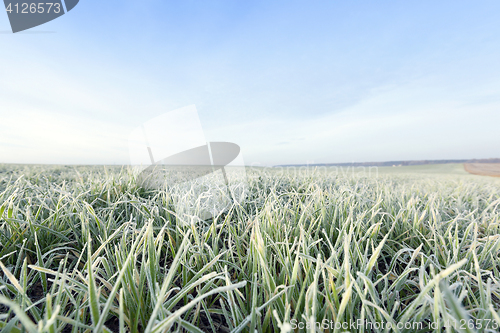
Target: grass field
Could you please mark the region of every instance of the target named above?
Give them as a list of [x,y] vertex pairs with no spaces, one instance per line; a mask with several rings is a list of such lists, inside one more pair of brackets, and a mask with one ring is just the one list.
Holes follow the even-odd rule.
[[134,174],[125,168],[113,167],[17,166],[0,164],[0,332],[306,332],[320,331],[335,332],[498,332],[500,323],[500,179],[470,175],[457,165],[379,168],[377,174],[322,172],[312,169],[299,173],[266,169],[249,169],[247,199],[215,218],[194,224],[176,220],[173,194],[164,190],[145,190],[137,186]]

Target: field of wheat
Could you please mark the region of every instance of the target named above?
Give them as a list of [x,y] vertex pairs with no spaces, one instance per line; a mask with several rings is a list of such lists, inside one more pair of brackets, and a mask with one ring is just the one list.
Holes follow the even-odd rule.
[[394,168],[376,174],[324,172],[311,168],[297,172],[285,169],[255,168],[247,170],[247,196],[213,218],[195,222],[183,221],[175,212],[175,195],[166,189],[145,189],[139,186],[135,175],[126,167],[97,167],[0,165],[0,332],[270,332],[498,332],[500,323],[500,179],[442,172],[396,172]]

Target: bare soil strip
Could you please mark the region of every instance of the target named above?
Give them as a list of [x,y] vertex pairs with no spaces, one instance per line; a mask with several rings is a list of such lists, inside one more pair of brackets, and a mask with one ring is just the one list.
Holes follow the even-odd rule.
[[500,163],[464,163],[464,167],[466,171],[472,174],[479,175],[498,177],[500,177]]

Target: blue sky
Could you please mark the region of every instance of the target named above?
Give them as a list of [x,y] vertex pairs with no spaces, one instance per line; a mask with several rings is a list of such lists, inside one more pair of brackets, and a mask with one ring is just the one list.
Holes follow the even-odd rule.
[[500,157],[500,38],[500,1],[181,1],[102,1],[82,0],[71,12],[49,23],[18,34],[12,34],[6,13],[0,15],[0,163],[32,163],[125,164],[129,162],[127,139],[131,131],[142,123],[163,113],[189,105],[196,105],[207,140],[235,142],[240,145],[246,163],[252,165],[429,159],[451,159]]

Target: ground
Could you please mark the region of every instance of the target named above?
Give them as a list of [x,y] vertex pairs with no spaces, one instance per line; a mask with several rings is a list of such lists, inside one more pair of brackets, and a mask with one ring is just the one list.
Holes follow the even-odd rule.
[[465,163],[464,167],[466,171],[472,174],[479,175],[496,177],[500,177],[500,163]]

